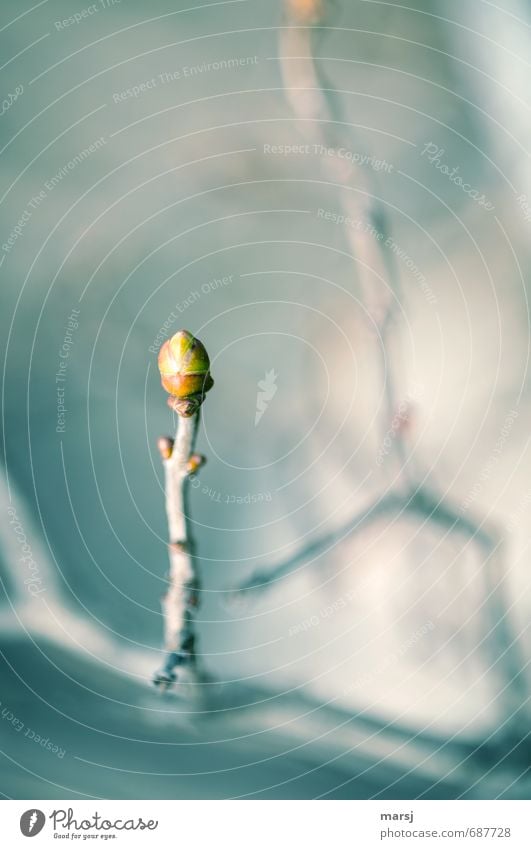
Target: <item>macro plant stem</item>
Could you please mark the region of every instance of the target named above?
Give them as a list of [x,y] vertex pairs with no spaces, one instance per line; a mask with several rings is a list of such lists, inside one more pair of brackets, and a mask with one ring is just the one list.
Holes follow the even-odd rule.
[[202,344],[187,331],[180,331],[164,345],[159,354],[159,366],[163,387],[169,392],[168,405],[177,415],[178,422],[175,440],[162,436],[157,443],[164,467],[165,485],[165,500],[169,537],[169,568],[167,590],[161,601],[164,621],[164,646],[166,657],[164,666],[155,676],[154,683],[162,689],[168,689],[177,679],[178,670],[183,668],[195,675],[197,671],[193,614],[199,600],[199,583],[188,501],[189,477],[198,470],[205,460],[201,455],[193,454],[200,417],[200,408],[206,392],[214,384],[210,375],[208,356]]
[[[168,588],[162,599],[162,609],[164,621],[164,646],[166,653],[166,661],[162,671],[155,677],[155,683],[163,688],[169,687],[175,681],[175,668],[186,665],[190,669],[195,669],[196,663],[194,648],[195,638],[192,615],[198,602],[199,584],[194,552],[195,547],[190,528],[190,520],[188,504],[188,491],[189,475],[196,468],[191,460],[198,427],[199,415],[198,410],[193,416],[185,417],[179,415],[176,435],[170,455],[165,457],[161,449],[165,480],[165,502],[169,535],[169,561]],[[160,440],[159,447],[171,447],[171,440]]]
[[192,454],[198,425],[199,411],[189,418],[179,417],[174,448],[170,458],[163,460],[165,476],[166,510],[168,519],[169,539],[169,556],[170,566],[168,590],[163,601],[163,607],[165,622],[165,647],[168,652],[175,652],[181,650],[191,626],[186,614],[192,606],[198,589],[196,571],[194,561],[194,543],[191,535],[188,508],[188,493],[189,461]]

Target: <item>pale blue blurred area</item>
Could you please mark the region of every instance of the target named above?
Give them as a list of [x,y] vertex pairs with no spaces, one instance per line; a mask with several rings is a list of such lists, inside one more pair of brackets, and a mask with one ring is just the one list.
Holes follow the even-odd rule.
[[[3,522],[1,645],[3,656],[1,705],[25,726],[2,721],[1,793],[12,798],[211,798],[528,797],[529,579],[528,332],[529,226],[518,196],[529,194],[528,6],[514,1],[497,12],[492,4],[421,3],[414,10],[392,3],[336,1],[318,46],[321,66],[343,116],[347,147],[393,165],[374,173],[375,191],[385,201],[394,237],[425,277],[438,303],[430,305],[406,263],[399,264],[402,297],[391,370],[401,399],[419,383],[412,442],[417,477],[458,505],[481,479],[472,512],[500,530],[504,558],[493,589],[478,546],[412,515],[381,523],[367,536],[350,535],[262,598],[231,608],[226,591],[344,522],[390,484],[393,467],[374,468],[382,387],[377,368],[378,345],[364,324],[365,307],[343,229],[319,216],[320,209],[339,213],[338,187],[323,181],[316,154],[282,156],[263,147],[308,142],[282,91],[276,30],[284,19],[278,2],[114,4],[63,28],[55,24],[89,6],[51,0],[25,15],[19,3],[4,1],[0,15],[3,97],[22,84],[24,92],[1,117],[2,246],[26,211],[27,220],[0,266],[2,300],[4,516],[13,504],[36,561],[42,595],[30,596],[14,528]],[[208,458],[190,497],[205,594],[197,619],[202,659],[210,680],[197,689],[202,700],[157,697],[148,681],[160,658],[162,627],[159,603],[167,570],[166,525],[157,437],[174,429],[156,369],[157,334],[171,315],[171,332],[185,326],[208,346],[216,385],[206,400],[198,447]],[[481,209],[421,154],[430,142],[494,203],[494,214]],[[279,389],[256,427],[257,384],[273,368]],[[509,437],[483,480],[506,416],[517,406]],[[29,738],[28,727],[66,750],[61,759]],[[57,387],[64,388],[65,428],[57,433]]]

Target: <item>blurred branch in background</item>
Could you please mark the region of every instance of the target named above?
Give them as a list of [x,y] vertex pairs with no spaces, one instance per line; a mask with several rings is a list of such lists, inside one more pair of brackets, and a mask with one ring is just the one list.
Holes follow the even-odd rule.
[[[384,437],[397,413],[397,396],[393,377],[400,359],[396,335],[403,309],[400,300],[399,276],[392,258],[383,248],[384,240],[378,234],[389,234],[385,206],[361,168],[337,155],[340,148],[353,149],[350,125],[344,121],[333,87],[327,85],[316,56],[318,46],[326,35],[335,4],[319,0],[285,0],[285,25],[279,29],[280,59],[286,97],[300,123],[300,129],[314,144],[321,146],[319,160],[324,179],[337,187],[345,222],[344,234],[353,258],[352,280],[358,279],[369,322],[379,342],[382,381],[385,387],[385,402],[380,408],[380,430]],[[330,552],[352,535],[359,534],[383,518],[392,524],[407,516],[414,516],[421,521],[421,531],[431,524],[445,531],[444,536],[458,535],[466,546],[472,544],[478,547],[482,561],[484,620],[484,638],[479,648],[504,681],[500,694],[505,710],[506,721],[500,733],[503,739],[523,741],[522,732],[528,725],[528,696],[524,673],[526,666],[509,622],[510,603],[503,536],[499,528],[490,519],[473,516],[467,505],[454,505],[446,496],[436,494],[426,486],[427,477],[414,470],[404,437],[407,428],[399,428],[394,439],[395,471],[380,495],[342,525],[326,532],[283,561],[260,569],[231,594],[234,599],[243,594],[251,598],[262,593],[299,569],[312,566],[320,555]],[[421,566],[428,557],[420,555]]]
[[[327,32],[338,9],[337,3],[326,0],[285,0],[285,25],[279,29],[279,56],[286,99],[298,121],[300,131],[308,137],[320,154],[317,158],[324,180],[341,189],[338,194],[344,219],[343,233],[353,258],[353,279],[358,281],[369,327],[379,343],[381,377],[385,390],[385,408],[381,417],[383,439],[396,409],[397,401],[393,378],[393,364],[398,352],[391,351],[394,319],[401,310],[398,274],[393,258],[381,248],[389,233],[385,208],[366,172],[351,160],[337,154],[343,148],[353,150],[351,125],[343,119],[339,99],[333,87],[329,85],[316,59],[316,51]],[[395,449],[400,461],[400,474],[406,476],[408,472],[402,439],[400,435],[395,441]]]

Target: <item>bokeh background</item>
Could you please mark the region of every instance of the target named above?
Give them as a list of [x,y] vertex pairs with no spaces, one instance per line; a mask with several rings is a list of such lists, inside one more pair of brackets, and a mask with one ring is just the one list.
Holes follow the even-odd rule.
[[[1,7],[1,298],[2,390],[0,792],[8,798],[524,798],[529,795],[529,524],[531,508],[529,441],[528,308],[531,195],[529,156],[530,4],[417,0],[405,5],[377,0],[178,2],[44,0],[33,5],[6,0]],[[209,459],[191,488],[191,509],[204,588],[197,624],[204,681],[161,697],[149,682],[162,657],[160,599],[167,571],[166,524],[157,437],[175,428],[156,374],[156,352],[164,338],[182,326],[207,345],[216,384],[205,405],[198,447]],[[259,381],[276,386],[265,413],[255,425]],[[383,275],[355,251],[360,245],[390,267]],[[337,223],[358,204],[369,204],[367,216]],[[313,147],[334,138],[333,156]],[[377,229],[358,238],[369,218]]]

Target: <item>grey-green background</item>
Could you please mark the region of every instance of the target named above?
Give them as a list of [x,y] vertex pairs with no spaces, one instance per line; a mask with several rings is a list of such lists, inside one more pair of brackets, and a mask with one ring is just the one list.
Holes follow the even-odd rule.
[[[285,22],[279,2],[153,3],[80,4],[50,0],[33,7],[5,1],[0,11],[2,98],[24,89],[0,117],[3,409],[0,791],[7,798],[298,798],[525,797],[529,794],[528,681],[529,383],[527,379],[529,232],[525,203],[529,187],[529,4],[512,0],[499,9],[483,0],[400,4],[338,0],[331,5],[317,44],[319,64],[341,116],[346,149],[387,162],[387,170],[366,166],[387,209],[395,243],[399,247],[400,305],[388,367],[401,400],[417,385],[410,443],[414,475],[455,506],[475,492],[469,512],[495,527],[501,541],[494,582],[480,546],[414,513],[381,520],[367,532],[348,534],[261,597],[230,607],[225,591],[338,527],[396,481],[392,460],[375,466],[383,401],[378,340],[363,321],[366,308],[343,228],[319,216],[319,209],[340,213],[339,187],[323,180],[318,154],[272,154],[265,145],[303,145],[309,138],[284,93],[277,35]],[[157,375],[154,339],[173,312],[171,331],[184,326],[202,338],[211,356],[215,386],[206,403],[198,448],[209,457],[191,499],[205,593],[197,619],[202,659],[209,676],[200,702],[153,693],[148,680],[160,660],[162,625],[159,604],[166,571],[166,530],[157,436],[174,428]],[[421,154],[427,143],[444,150],[440,159],[488,197],[495,209],[486,211]],[[258,427],[254,423],[258,382],[274,368],[278,389]],[[57,433],[57,377],[61,349],[67,351],[64,432]],[[37,563],[40,595],[29,594],[20,533]],[[80,310],[68,349],[62,349],[72,310]],[[37,734],[65,752],[62,757],[34,740]],[[11,246],[7,241],[23,214],[27,220]],[[436,300],[430,302],[419,284],[419,273]],[[10,504],[24,531],[14,532]],[[59,23],[86,9],[79,23]],[[149,82],[136,97],[126,92]]]

